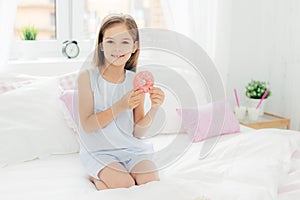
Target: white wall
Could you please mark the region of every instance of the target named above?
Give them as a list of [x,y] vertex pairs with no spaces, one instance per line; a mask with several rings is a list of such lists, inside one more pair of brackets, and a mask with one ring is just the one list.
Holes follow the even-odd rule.
[[[300,101],[300,93],[298,92],[300,85],[300,0],[216,0],[217,4],[217,8],[216,27],[208,27],[204,30],[216,30],[215,36],[215,40],[204,34],[207,42],[214,43],[214,49],[210,48],[207,49],[211,54],[219,70],[226,86],[227,97],[234,106],[233,88],[238,90],[240,98],[244,97],[245,85],[252,79],[265,80],[270,82],[272,91],[272,95],[266,107],[266,111],[286,116],[292,118],[292,128],[300,131],[300,106],[298,105]],[[12,63],[7,70],[22,73],[30,68],[30,74],[37,74],[54,75],[76,70],[82,65],[82,61],[69,60],[56,63],[39,62],[33,63],[27,62],[26,67],[19,63]],[[208,6],[207,2],[194,0],[196,10],[196,5],[203,7],[207,6],[210,7],[214,5]],[[193,16],[195,22],[200,22],[196,19],[203,17],[200,13]],[[202,44],[201,40],[195,36],[195,40],[206,47],[206,43]],[[202,23],[202,27],[206,27],[207,23]]]
[[300,84],[300,2],[296,0],[240,0],[238,1],[233,1],[231,19],[231,32],[229,50],[230,53],[228,62],[227,93],[229,99],[234,105],[233,88],[237,88],[240,96],[244,95],[245,87],[248,81],[252,79],[265,80],[270,82],[271,88],[273,93],[266,107],[266,111],[290,117],[292,121],[292,129],[300,130],[300,107],[297,102],[300,102],[300,95],[298,91]]
[[224,86],[228,84],[228,74],[230,59],[231,48],[230,50],[231,43],[232,11],[232,0],[222,1],[224,0],[217,0],[217,3],[214,5],[217,5],[216,11],[215,30],[213,46],[213,51],[212,58],[218,70],[221,75]]

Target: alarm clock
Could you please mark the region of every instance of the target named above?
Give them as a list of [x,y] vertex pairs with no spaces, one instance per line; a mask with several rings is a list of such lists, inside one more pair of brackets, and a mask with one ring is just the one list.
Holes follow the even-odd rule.
[[80,51],[79,48],[77,41],[72,40],[72,41],[70,40],[66,40],[68,41],[63,42],[62,51],[63,55],[70,59],[70,58],[74,58],[78,56]]

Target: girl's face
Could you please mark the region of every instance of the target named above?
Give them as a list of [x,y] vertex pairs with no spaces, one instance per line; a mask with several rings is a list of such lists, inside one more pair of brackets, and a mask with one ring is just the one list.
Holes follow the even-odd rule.
[[134,42],[133,39],[129,33],[127,29],[125,24],[116,24],[106,29],[103,36],[103,41],[101,45],[101,49],[104,53],[105,61],[106,66],[107,64],[117,66],[122,66],[124,67],[126,63],[131,56],[131,54],[135,52],[137,48],[137,42]]

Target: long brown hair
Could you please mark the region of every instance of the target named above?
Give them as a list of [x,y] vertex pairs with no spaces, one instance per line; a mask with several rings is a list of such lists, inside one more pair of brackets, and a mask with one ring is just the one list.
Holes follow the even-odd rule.
[[137,25],[135,21],[130,15],[124,14],[114,14],[106,17],[102,22],[102,24],[98,34],[97,42],[95,52],[94,51],[93,63],[96,67],[105,65],[104,64],[104,54],[100,47],[103,40],[104,33],[106,29],[116,24],[125,24],[129,32],[129,33],[132,37],[134,42],[138,42],[138,46],[137,50],[133,53],[132,54],[128,61],[126,62],[125,67],[126,70],[130,70],[135,72],[140,51],[139,48],[139,34]]

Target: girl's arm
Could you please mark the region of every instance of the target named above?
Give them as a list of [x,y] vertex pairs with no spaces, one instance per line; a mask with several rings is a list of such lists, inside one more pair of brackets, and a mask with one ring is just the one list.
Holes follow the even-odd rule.
[[[135,124],[134,133],[134,137],[139,138],[143,137],[148,129],[152,123],[152,119],[155,117],[158,107],[151,107],[151,108],[147,113],[141,120],[136,123]],[[134,115],[140,115],[145,112],[144,111],[144,108],[143,108],[140,110],[135,109],[134,111]],[[142,109],[143,111],[141,111]]]
[[150,97],[152,105],[150,109],[147,113],[148,114],[144,115],[144,101],[145,95],[143,96],[142,103],[137,106],[134,110],[134,121],[135,125],[134,134],[135,137],[140,138],[144,136],[147,130],[150,126],[152,124],[152,120],[155,116],[157,112],[159,106],[163,103],[164,99],[164,95],[163,91],[159,88],[155,87],[151,87],[150,92]]
[[124,95],[121,100],[120,100],[114,104],[109,108],[101,112],[94,114],[94,104],[93,93],[91,89],[90,81],[89,77],[89,73],[87,71],[80,74],[78,81],[78,89],[79,107],[79,111],[80,121],[84,130],[88,133],[89,132],[93,132],[106,126],[116,118],[116,117],[127,109],[132,109],[136,107],[140,103],[139,100],[141,92],[137,91],[135,92],[131,91]]
[[[104,127],[111,122],[114,118],[114,116],[122,112],[124,110],[117,104],[116,104],[104,111],[96,114],[94,114],[94,104],[93,93],[91,89],[90,80],[88,71],[85,71],[79,75],[78,82],[78,89],[79,111],[80,121],[84,130],[88,133],[88,132],[92,132]],[[115,115],[113,115],[113,109]]]

